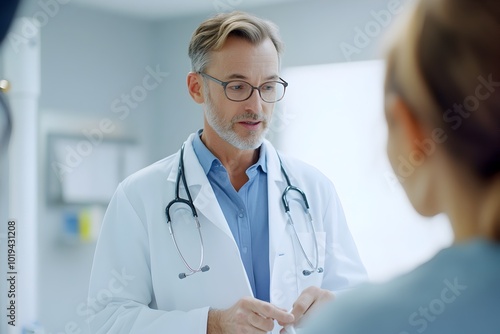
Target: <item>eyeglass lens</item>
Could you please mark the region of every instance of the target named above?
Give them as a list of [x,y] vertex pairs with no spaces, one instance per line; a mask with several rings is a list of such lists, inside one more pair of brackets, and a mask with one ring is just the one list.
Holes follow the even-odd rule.
[[[242,81],[229,81],[225,88],[225,93],[228,99],[235,101],[242,101],[248,99],[251,95],[253,91],[253,87],[249,83]],[[285,85],[281,82],[275,81],[271,81],[263,84],[258,88],[261,98],[266,102],[276,102],[282,99],[285,93]]]

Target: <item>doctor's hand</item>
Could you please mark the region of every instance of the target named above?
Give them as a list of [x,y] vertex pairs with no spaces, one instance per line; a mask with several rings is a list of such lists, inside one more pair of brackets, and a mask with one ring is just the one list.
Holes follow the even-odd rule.
[[[300,323],[309,315],[313,313],[318,309],[324,304],[334,299],[334,295],[331,291],[322,289],[315,286],[310,286],[304,290],[297,299],[294,304],[291,312],[294,316],[295,320],[293,325],[298,328]],[[287,324],[278,321],[281,326],[286,326]],[[285,332],[284,328],[281,333]]]
[[273,330],[274,326],[274,320],[276,320],[281,324],[290,324],[294,322],[294,317],[290,313],[271,304],[251,297],[241,298],[235,305],[230,308],[225,310],[219,310],[211,309],[208,314],[207,334],[221,334],[246,333],[250,334],[257,333],[266,333]]

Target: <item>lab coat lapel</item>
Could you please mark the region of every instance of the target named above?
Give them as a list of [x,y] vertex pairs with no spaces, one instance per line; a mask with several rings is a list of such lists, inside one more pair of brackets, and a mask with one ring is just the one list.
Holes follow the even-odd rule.
[[286,186],[286,182],[282,175],[279,161],[277,153],[273,146],[267,141],[265,141],[267,155],[268,171],[268,196],[269,226],[269,256],[271,275],[271,279],[273,276],[274,263],[276,258],[276,253],[282,241],[282,238],[286,236],[286,216],[281,199],[282,193]]
[[[209,221],[230,237],[234,242],[234,239],[215,195],[208,179],[193,149],[192,142],[196,133],[189,136],[185,143],[184,156],[184,166],[186,179],[194,204],[199,216],[203,216]],[[172,168],[168,179],[175,184],[178,171],[178,168]],[[185,197],[185,191],[181,181],[181,196]],[[180,155],[179,150],[178,159],[173,163],[178,166]]]

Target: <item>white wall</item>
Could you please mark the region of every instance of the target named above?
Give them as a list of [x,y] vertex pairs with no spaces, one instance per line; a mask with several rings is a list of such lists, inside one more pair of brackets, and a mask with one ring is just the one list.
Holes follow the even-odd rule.
[[[72,129],[91,130],[104,118],[110,118],[116,126],[116,131],[110,135],[127,135],[138,139],[143,146],[148,163],[175,152],[187,135],[202,126],[201,108],[192,102],[186,90],[185,77],[190,68],[187,53],[187,46],[193,30],[209,14],[175,19],[162,22],[150,22],[81,8],[70,3],[60,7],[42,28],[42,93],[40,103],[40,168],[39,256],[39,272],[38,276],[40,321],[49,333],[86,332],[83,311],[80,307],[85,302],[94,248],[93,243],[73,246],[61,244],[57,238],[63,213],[67,208],[47,205],[45,199],[46,155],[43,136],[48,132]],[[363,27],[374,19],[369,12],[385,9],[390,1],[375,0],[333,1],[315,0],[251,9],[253,13],[276,22],[279,26],[286,45],[283,67],[347,61],[340,48],[342,42],[355,45],[355,27]],[[130,108],[130,114],[122,119],[113,110],[112,103],[141,84],[149,66],[154,69],[158,65],[161,71],[168,72],[162,83],[134,108]],[[372,59],[376,57],[375,45],[379,35],[375,34],[350,60]],[[35,15],[43,10],[34,0],[22,12],[26,15]]]

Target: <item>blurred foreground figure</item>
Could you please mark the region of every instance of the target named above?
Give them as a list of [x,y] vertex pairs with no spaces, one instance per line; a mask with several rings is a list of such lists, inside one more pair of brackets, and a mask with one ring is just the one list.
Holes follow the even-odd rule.
[[[11,115],[1,89],[0,90],[0,151],[6,148],[10,137],[11,129]],[[14,17],[15,12],[18,6],[19,2],[18,0],[12,0],[10,1],[5,1],[0,4],[0,45],[2,42],[6,35]],[[0,78],[1,81],[4,78]]]
[[[450,219],[455,236],[454,244],[438,253],[435,257],[415,270],[388,283],[365,286],[340,296],[318,316],[311,319],[306,330],[300,334],[345,333],[392,333],[397,334],[420,333],[500,333],[500,42],[500,2],[496,0],[424,0],[418,2],[410,15],[398,29],[388,53],[385,92],[385,109],[389,133],[387,150],[390,161],[414,208],[422,215],[430,217],[444,212]],[[412,161],[411,169],[400,162],[404,160]]]

